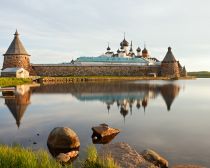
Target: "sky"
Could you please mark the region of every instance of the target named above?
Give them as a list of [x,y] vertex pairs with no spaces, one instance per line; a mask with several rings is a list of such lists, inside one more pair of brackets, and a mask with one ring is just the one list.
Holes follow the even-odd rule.
[[[130,42],[132,39],[134,50],[138,47],[143,48],[145,43],[147,48],[151,56],[162,60],[166,54],[168,46],[171,46],[176,59],[190,71],[206,70],[210,71],[210,12],[209,8],[210,4],[209,0],[128,0],[35,0],[0,0],[0,50],[1,56],[5,53],[11,42],[16,29],[18,30],[21,39],[27,51],[31,56],[31,63],[55,63],[68,62],[80,56],[98,56],[105,52],[108,41],[112,50],[115,51],[120,47],[119,44],[123,39],[124,31],[126,34],[126,40]],[[2,66],[3,56],[0,57],[0,66]]]

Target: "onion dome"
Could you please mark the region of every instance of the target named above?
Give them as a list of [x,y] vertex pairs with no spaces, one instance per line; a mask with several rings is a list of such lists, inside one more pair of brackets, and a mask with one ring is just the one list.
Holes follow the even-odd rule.
[[117,53],[120,53],[120,50],[118,48]]
[[19,38],[19,33],[17,31],[17,29],[14,35],[14,38],[8,49],[4,55],[26,55],[30,56],[29,55],[25,49],[22,43]]
[[171,50],[171,47],[168,47],[168,50],[165,57],[164,58],[162,62],[168,63],[171,62],[176,62],[176,60]]
[[141,50],[139,46],[136,50],[137,52],[141,52]]
[[122,42],[121,41],[120,46],[129,46],[129,44],[125,39],[125,37]]
[[143,108],[144,106],[144,110],[145,112],[145,108],[146,108],[148,103],[147,100],[148,99],[143,99],[142,104]]
[[142,53],[147,54],[148,52],[148,51],[145,47],[142,51]]

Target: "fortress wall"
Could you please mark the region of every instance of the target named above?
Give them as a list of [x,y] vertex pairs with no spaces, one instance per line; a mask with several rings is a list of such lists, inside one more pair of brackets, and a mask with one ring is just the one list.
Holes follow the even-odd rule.
[[49,77],[56,76],[63,76],[61,77],[68,76],[146,76],[150,73],[155,73],[159,75],[160,73],[160,66],[80,66],[60,65],[55,65],[57,64],[51,65],[39,65],[33,64],[32,67],[35,71],[38,76],[51,76]]

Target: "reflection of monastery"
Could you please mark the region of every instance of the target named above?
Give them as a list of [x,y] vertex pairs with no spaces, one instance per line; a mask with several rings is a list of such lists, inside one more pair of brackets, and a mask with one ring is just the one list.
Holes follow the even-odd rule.
[[141,107],[145,112],[150,100],[156,98],[161,95],[166,104],[168,112],[170,110],[171,106],[175,98],[179,93],[180,89],[179,85],[171,84],[172,83],[156,85],[158,84],[139,84],[123,82],[113,82],[109,83],[82,83],[63,85],[57,86],[59,85],[48,85],[37,88],[33,91],[36,93],[69,93],[76,98],[81,101],[99,101],[106,104],[106,109],[107,107],[108,113],[112,106],[117,105],[119,109],[120,114],[124,117],[129,113],[133,114],[131,113],[134,108],[140,109]]
[[5,100],[5,104],[8,108],[14,117],[16,121],[17,126],[19,127],[23,116],[30,102],[31,93],[36,94],[36,93],[51,94],[69,93],[76,98],[81,101],[99,101],[106,104],[108,112],[112,106],[117,105],[120,113],[124,118],[128,113],[132,113],[133,108],[144,109],[144,113],[149,103],[149,101],[158,97],[158,95],[161,95],[167,106],[168,112],[176,96],[179,94],[180,88],[178,85],[172,84],[157,85],[155,84],[140,84],[121,82],[112,82],[110,83],[83,83],[60,85],[46,85],[38,87],[32,88],[27,85],[17,86],[15,92],[7,91],[3,92],[2,94]]
[[106,52],[100,56],[96,57],[80,57],[77,59],[65,64],[30,64],[30,56],[24,47],[20,39],[17,30],[14,35],[14,38],[8,49],[4,55],[3,69],[1,75],[4,76],[10,76],[15,75],[21,77],[28,74],[35,76],[35,75],[40,76],[98,76],[96,75],[105,76],[158,76],[162,76],[171,78],[183,76],[187,75],[185,67],[180,64],[173,55],[171,47],[168,47],[168,50],[163,60],[159,61],[156,57],[152,57],[146,47],[145,45],[142,51],[139,46],[135,52],[133,48],[133,42],[130,43],[124,38],[120,44],[120,47],[115,54],[111,49],[109,45]]

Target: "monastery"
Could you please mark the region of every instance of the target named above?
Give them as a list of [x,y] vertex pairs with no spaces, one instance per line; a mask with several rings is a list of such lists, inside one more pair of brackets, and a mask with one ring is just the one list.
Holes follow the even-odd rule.
[[187,74],[185,67],[180,64],[173,55],[171,47],[168,47],[168,50],[163,60],[161,61],[154,57],[151,57],[145,45],[142,51],[139,46],[134,53],[132,41],[130,43],[124,38],[120,44],[120,47],[115,54],[108,44],[107,51],[103,54],[97,57],[80,57],[68,63],[62,64],[34,64],[30,63],[30,59],[31,55],[27,52],[19,38],[19,33],[16,31],[14,35],[14,38],[8,49],[4,55],[3,67],[2,69],[1,76],[14,76],[19,77],[38,76],[152,76],[160,76],[172,78],[176,78],[188,75]]

